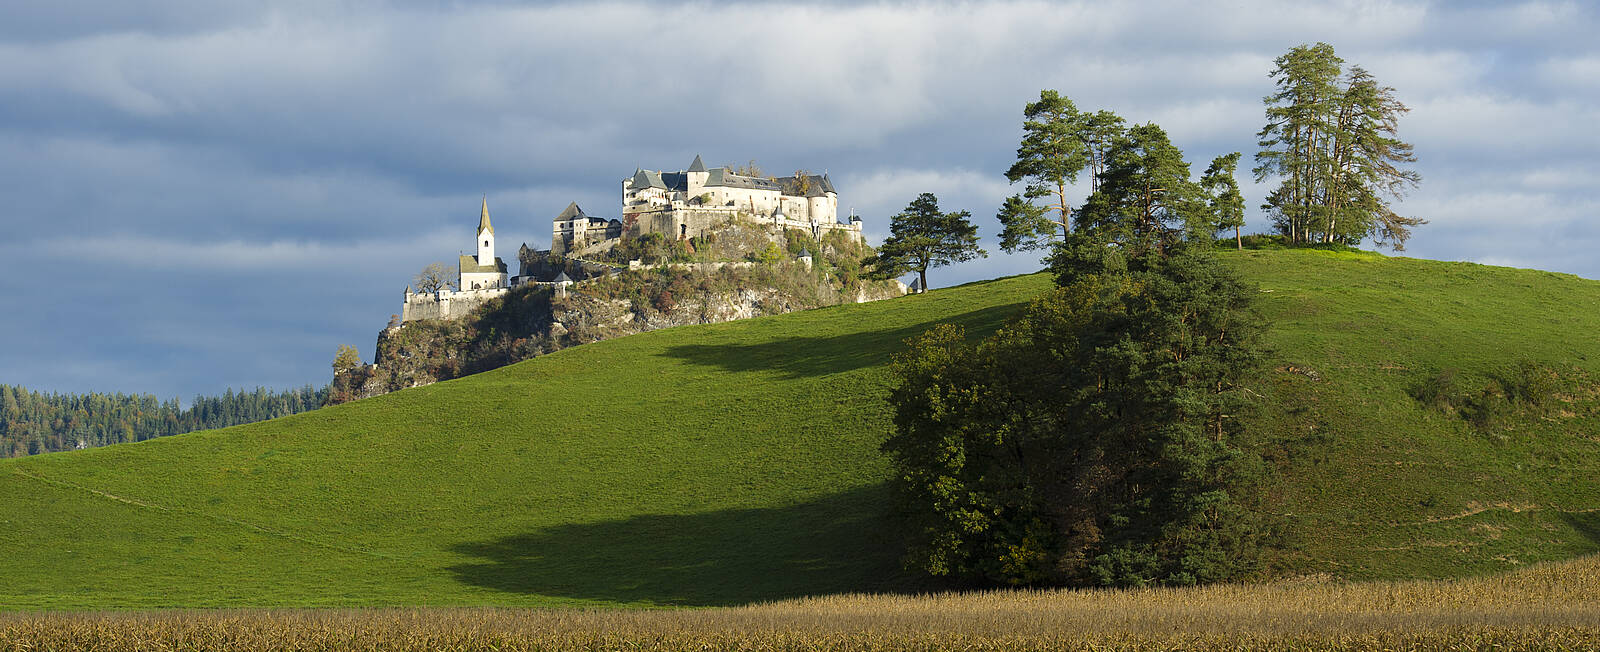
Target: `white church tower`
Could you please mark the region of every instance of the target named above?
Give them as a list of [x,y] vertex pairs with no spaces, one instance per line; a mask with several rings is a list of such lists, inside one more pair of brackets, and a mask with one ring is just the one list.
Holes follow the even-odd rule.
[[502,288],[507,287],[507,269],[505,263],[494,255],[494,232],[487,207],[486,195],[482,205],[476,237],[477,256],[461,255],[459,262],[459,288],[464,291],[469,290]]
[[491,223],[485,194],[483,201],[477,234],[478,248],[477,261],[480,266],[489,266],[495,264],[494,245],[494,231]]

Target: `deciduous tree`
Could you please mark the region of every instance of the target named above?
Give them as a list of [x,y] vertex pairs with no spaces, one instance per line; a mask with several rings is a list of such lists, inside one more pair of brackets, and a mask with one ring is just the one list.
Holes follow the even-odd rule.
[[413,284],[418,292],[429,293],[436,292],[453,286],[452,277],[456,276],[443,263],[435,262],[423,268],[414,279]]
[[1142,585],[1203,583],[1239,577],[1253,571],[1267,527],[1255,505],[1265,472],[1238,418],[1246,403],[1243,387],[1260,363],[1259,323],[1249,308],[1250,292],[1203,249],[1183,241],[1133,257],[1083,231],[1070,234],[1060,248],[1080,254],[1057,259],[1061,288],[1033,302],[1020,320],[974,347],[957,327],[932,328],[895,360],[894,433],[885,444],[913,532],[908,561],[932,575],[1004,584]]
[[353,345],[341,344],[338,348],[334,359],[332,365],[335,375],[342,374],[362,366],[362,363],[359,352]]

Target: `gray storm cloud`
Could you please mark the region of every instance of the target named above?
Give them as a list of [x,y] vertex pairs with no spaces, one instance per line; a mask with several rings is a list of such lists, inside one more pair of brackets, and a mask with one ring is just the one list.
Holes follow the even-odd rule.
[[[989,240],[992,259],[934,272],[936,286],[1038,269],[1038,254],[1001,256],[992,242],[994,209],[1011,190],[1002,175],[1015,151],[1022,106],[1044,88],[1057,88],[1081,104],[1165,126],[1197,172],[1219,153],[1253,151],[1272,59],[1292,45],[1323,40],[1391,86],[1413,108],[1400,133],[1417,146],[1424,183],[1399,209],[1430,220],[1411,241],[1410,255],[1530,266],[1600,278],[1593,221],[1600,59],[1592,40],[1596,10],[1580,3],[1254,2],[1220,8],[1192,3],[571,3],[409,3],[45,2],[27,0],[0,5],[0,193],[4,203],[0,290],[21,307],[0,320],[0,337],[29,344],[0,351],[0,382],[64,391],[150,391],[164,396],[219,392],[226,386],[321,384],[336,345],[351,342],[367,353],[414,271],[467,245],[480,195],[487,193],[503,241],[548,244],[549,218],[574,199],[592,213],[609,214],[618,200],[618,181],[636,166],[677,169],[698,153],[713,165],[755,160],[772,170],[827,170],[874,235],[918,192],[935,192],[947,208],[971,210]],[[1267,186],[1245,183],[1248,203],[1259,204]]]

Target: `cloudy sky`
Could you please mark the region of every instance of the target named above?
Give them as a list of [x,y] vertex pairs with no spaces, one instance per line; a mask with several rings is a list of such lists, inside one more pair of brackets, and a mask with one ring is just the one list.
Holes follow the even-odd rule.
[[[1238,2],[941,3],[588,3],[289,1],[272,4],[215,0],[10,0],[0,5],[0,375],[0,382],[53,391],[123,391],[185,397],[234,387],[322,385],[337,344],[355,344],[366,358],[415,271],[471,248],[480,195],[487,194],[504,258],[522,242],[547,248],[551,218],[574,199],[593,214],[616,216],[621,179],[637,167],[680,170],[698,153],[713,165],[756,160],[770,171],[825,170],[876,241],[892,215],[919,192],[934,192],[948,209],[970,209],[988,237],[1020,132],[1021,108],[1043,88],[1058,89],[1080,105],[1163,125],[1197,172],[1216,154],[1253,151],[1272,59],[1295,44],[1328,41],[1347,62],[1368,68],[1412,107],[1400,135],[1415,144],[1424,181],[1399,210],[1431,221],[1415,233],[1407,255],[1546,269],[1600,278],[1594,175],[1600,171],[1600,53],[1596,9],[1587,3],[1351,2],[1328,3]],[[932,272],[935,286],[1037,269],[1038,255],[1003,256],[992,246],[989,260]],[[1259,205],[1266,187],[1249,185],[1247,203]]]

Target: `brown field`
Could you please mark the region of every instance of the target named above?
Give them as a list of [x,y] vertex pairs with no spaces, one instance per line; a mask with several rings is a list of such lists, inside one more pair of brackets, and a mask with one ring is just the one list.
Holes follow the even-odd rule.
[[994,591],[913,596],[836,595],[730,608],[684,610],[434,609],[247,610],[115,612],[16,612],[0,615],[0,650],[558,650],[1154,650],[1211,649],[1293,650],[1306,649],[1397,650],[1517,649],[1600,650],[1600,558],[1592,557],[1484,578],[1355,584],[1308,581],[1179,589]]

